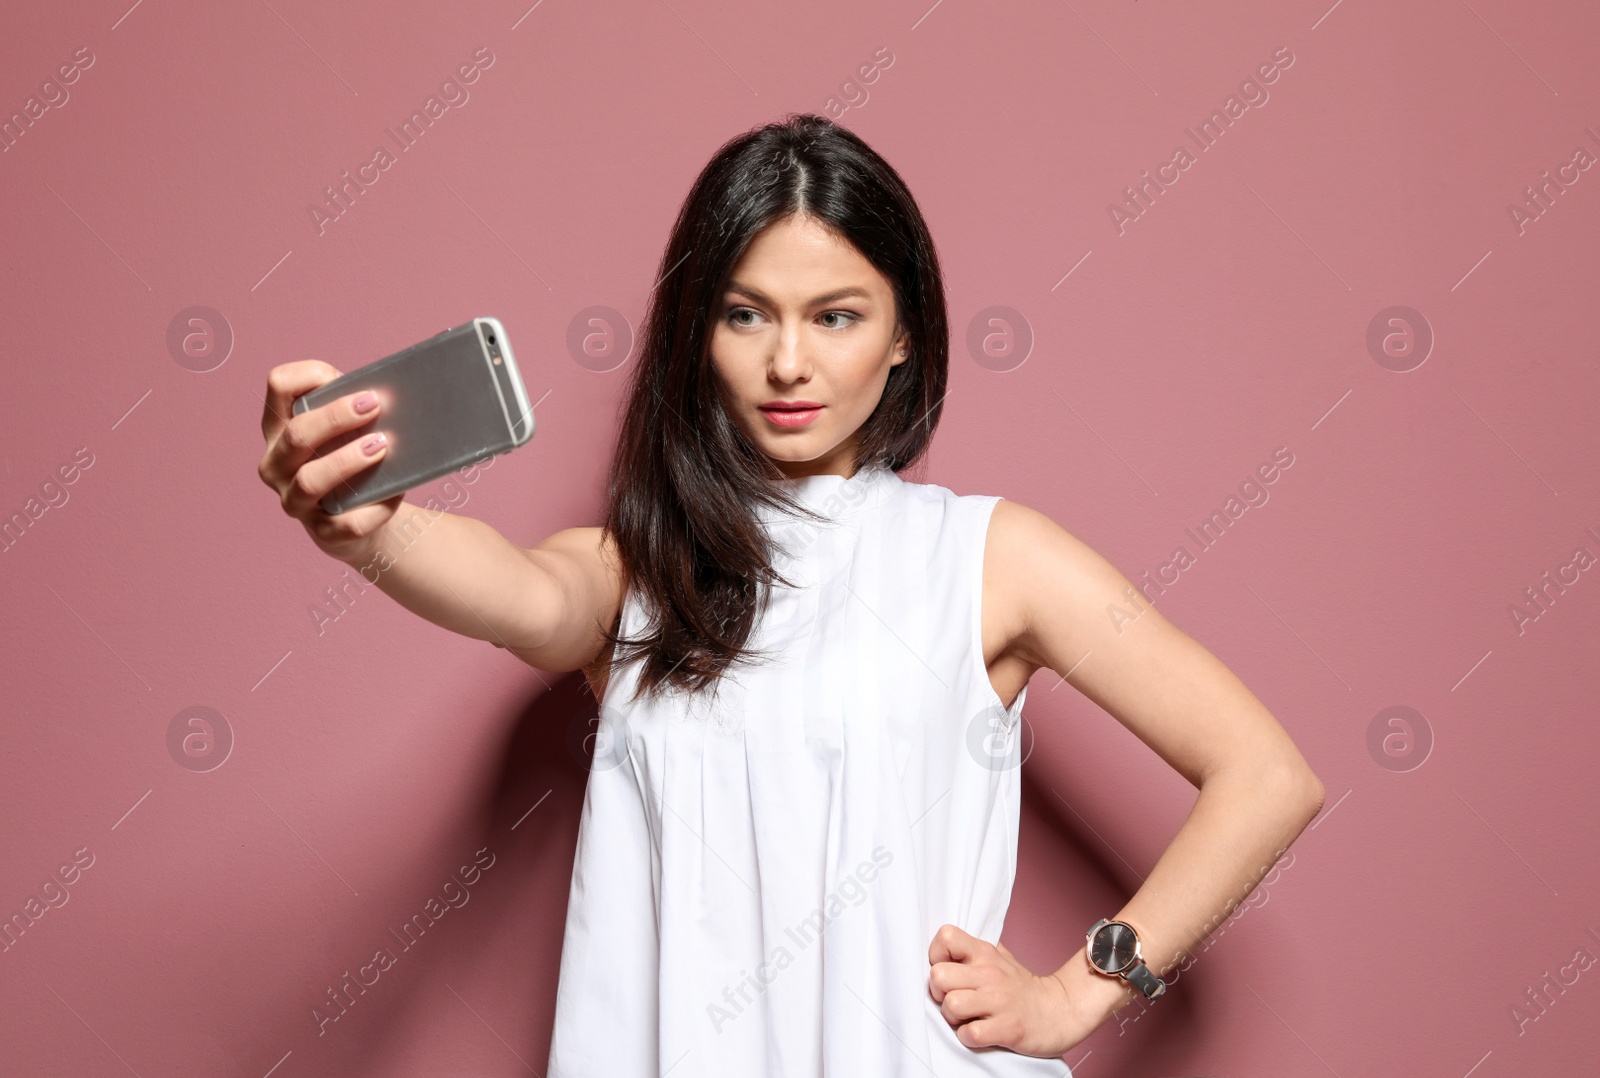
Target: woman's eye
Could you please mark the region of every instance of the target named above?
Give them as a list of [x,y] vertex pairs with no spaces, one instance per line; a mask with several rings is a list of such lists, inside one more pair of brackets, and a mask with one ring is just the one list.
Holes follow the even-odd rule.
[[[760,312],[748,307],[733,307],[727,312],[726,319],[732,325],[748,327],[754,324],[754,320],[740,320],[744,316],[760,317]],[[818,317],[825,319],[842,319],[846,321],[825,326],[830,329],[843,329],[857,320],[861,317],[851,312],[839,311],[829,311]]]

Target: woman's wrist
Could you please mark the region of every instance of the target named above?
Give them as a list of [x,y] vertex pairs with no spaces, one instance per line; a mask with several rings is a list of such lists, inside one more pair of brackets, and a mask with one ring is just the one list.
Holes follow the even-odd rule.
[[1122,978],[1097,972],[1089,964],[1085,949],[1081,948],[1054,974],[1065,989],[1072,1023],[1087,1032],[1097,1028],[1117,1010],[1134,999],[1135,991]]

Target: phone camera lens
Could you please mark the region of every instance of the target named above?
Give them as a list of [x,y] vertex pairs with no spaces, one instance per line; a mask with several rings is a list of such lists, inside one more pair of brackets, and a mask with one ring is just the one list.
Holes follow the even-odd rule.
[[487,335],[487,339],[490,344],[496,343],[496,337],[492,332]]

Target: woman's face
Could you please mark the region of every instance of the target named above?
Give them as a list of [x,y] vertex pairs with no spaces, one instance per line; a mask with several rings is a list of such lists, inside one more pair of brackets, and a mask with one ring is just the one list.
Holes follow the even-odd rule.
[[880,401],[890,368],[905,361],[909,335],[895,332],[896,314],[891,283],[851,245],[812,218],[792,217],[776,222],[757,235],[731,273],[728,287],[714,311],[710,345],[712,361],[729,414],[740,429],[790,477],[818,474],[851,474],[859,430]]

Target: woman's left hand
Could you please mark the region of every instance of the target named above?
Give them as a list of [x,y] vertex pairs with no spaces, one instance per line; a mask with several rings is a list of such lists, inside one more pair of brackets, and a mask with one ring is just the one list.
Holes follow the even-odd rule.
[[[1002,944],[991,944],[947,923],[940,928],[930,947],[930,993],[961,1042],[969,1047],[1001,1046],[1023,1055],[1048,1058],[1060,1056],[1083,1041],[1111,1011],[1080,992],[1075,998],[1061,979],[1053,975],[1035,975]],[[1095,1018],[1095,1009],[1104,1010]]]

